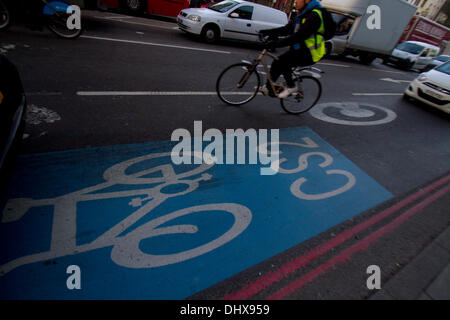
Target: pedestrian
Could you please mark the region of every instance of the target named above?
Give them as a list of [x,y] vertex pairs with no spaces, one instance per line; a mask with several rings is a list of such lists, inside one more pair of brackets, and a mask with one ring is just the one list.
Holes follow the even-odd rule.
[[[324,23],[319,9],[323,8],[318,0],[295,0],[296,9],[298,13],[294,20],[281,28],[262,30],[260,31],[262,35],[267,36],[271,39],[267,45],[268,48],[273,48],[290,46],[289,50],[280,56],[278,60],[274,60],[270,70],[270,74],[272,81],[276,81],[282,73],[286,81],[286,88],[277,96],[282,99],[286,98],[297,91],[296,85],[292,78],[292,68],[299,66],[307,66],[312,65],[320,60],[325,54],[325,42],[323,36],[318,33],[324,31]],[[261,89],[262,94],[276,97],[268,81]],[[278,36],[287,36],[279,41]]]

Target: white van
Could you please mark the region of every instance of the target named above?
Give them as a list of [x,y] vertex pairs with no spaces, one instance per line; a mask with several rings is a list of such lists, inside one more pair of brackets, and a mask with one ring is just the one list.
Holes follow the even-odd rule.
[[393,51],[391,55],[384,60],[385,63],[392,63],[401,67],[409,69],[417,69],[421,70],[425,69],[432,60],[435,57],[439,54],[440,48],[426,43],[414,41],[406,41],[397,46]]
[[243,40],[254,42],[259,42],[259,30],[275,28],[286,25],[289,22],[286,13],[266,6],[250,2],[238,0],[226,0],[210,6],[206,8],[190,8],[180,11],[177,20],[179,28],[183,31],[202,36],[205,41],[212,43],[217,41],[221,38],[225,38]]

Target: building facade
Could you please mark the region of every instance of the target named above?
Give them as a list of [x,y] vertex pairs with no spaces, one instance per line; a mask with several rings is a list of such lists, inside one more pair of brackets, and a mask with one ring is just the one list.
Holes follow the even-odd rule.
[[408,2],[418,7],[417,13],[433,20],[437,20],[441,11],[446,4],[447,0],[405,0]]

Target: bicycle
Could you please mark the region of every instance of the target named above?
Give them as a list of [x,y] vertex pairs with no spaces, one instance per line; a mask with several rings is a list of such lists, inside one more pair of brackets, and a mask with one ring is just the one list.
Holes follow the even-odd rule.
[[[63,1],[53,1],[41,0],[41,4],[39,8],[40,11],[37,23],[39,28],[45,26],[52,32],[61,38],[72,39],[78,38],[82,32],[82,28],[76,28],[70,29],[68,26],[68,20],[74,12],[74,8],[69,4]],[[20,12],[27,12],[30,17],[33,14],[37,14],[37,12],[31,12],[30,2],[21,3],[18,5],[16,1],[0,0],[0,31],[8,29],[11,25],[16,14]]]
[[[260,78],[266,74],[273,91],[276,96],[285,89],[285,83],[279,83],[275,82],[271,79],[269,69],[264,57],[267,55],[276,60],[280,59],[275,55],[271,53],[265,47],[253,62],[243,60],[239,63],[231,65],[224,69],[217,79],[216,86],[216,91],[220,99],[228,105],[239,106],[247,103],[254,99],[260,90],[262,82]],[[299,67],[293,68],[293,80],[297,83],[298,91],[285,99],[280,99],[281,106],[288,114],[300,114],[309,111],[320,99],[322,92],[322,86],[317,77],[324,72],[317,68],[309,66],[310,67]],[[264,72],[257,71],[259,64],[263,66]],[[305,72],[309,72],[317,76],[301,74]]]

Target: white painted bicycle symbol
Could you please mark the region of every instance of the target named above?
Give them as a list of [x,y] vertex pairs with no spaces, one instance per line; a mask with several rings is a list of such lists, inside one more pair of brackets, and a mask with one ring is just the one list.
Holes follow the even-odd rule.
[[[215,163],[209,164],[203,164],[192,170],[177,174],[171,164],[164,164],[131,174],[125,172],[132,166],[149,160],[166,157],[170,157],[171,153],[158,153],[135,158],[116,164],[105,171],[103,177],[106,182],[55,198],[37,200],[20,198],[9,200],[4,210],[2,222],[6,223],[20,220],[32,207],[53,206],[53,218],[51,242],[49,251],[34,254],[21,257],[8,262],[0,267],[0,275],[4,275],[18,267],[25,265],[112,246],[111,259],[118,265],[129,268],[155,268],[177,263],[194,258],[216,249],[232,240],[243,232],[249,225],[252,219],[252,213],[247,207],[234,203],[219,203],[205,204],[182,209],[151,220],[123,236],[119,236],[156,208],[169,199],[189,194],[197,189],[202,181],[210,180],[212,176],[203,172],[211,168]],[[207,243],[186,251],[166,255],[160,254],[156,255],[143,252],[140,247],[140,242],[145,239],[166,235],[183,234],[193,234],[199,231],[196,225],[182,225],[162,226],[168,222],[195,213],[205,213],[217,211],[233,214],[234,222],[231,228],[219,237]],[[76,245],[77,235],[77,203],[88,201],[133,197],[129,205],[137,210],[90,243],[80,245]],[[150,184],[160,184],[154,187],[144,189],[99,193],[97,192],[118,185],[148,185]],[[172,192],[175,186],[185,186],[180,191]],[[147,177],[159,172],[159,177]],[[194,158],[203,156],[193,153]],[[197,179],[186,179],[200,175]]]

